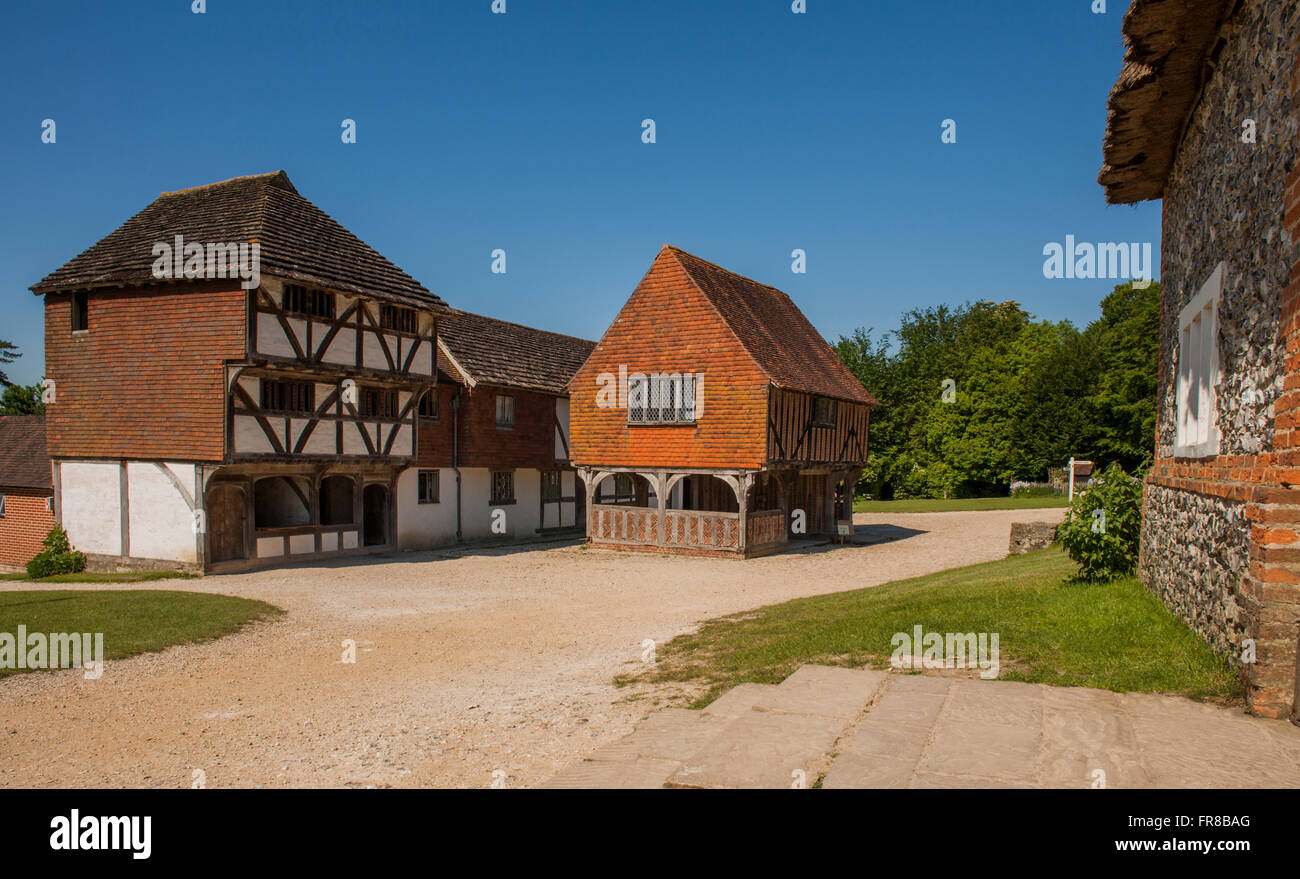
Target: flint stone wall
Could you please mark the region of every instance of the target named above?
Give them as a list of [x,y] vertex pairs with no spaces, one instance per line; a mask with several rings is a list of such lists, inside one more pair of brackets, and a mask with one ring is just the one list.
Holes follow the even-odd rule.
[[1249,570],[1249,524],[1246,519],[1244,505],[1209,496],[1148,484],[1145,489],[1139,573],[1143,582],[1171,609],[1207,640],[1217,652],[1237,654],[1236,647],[1245,635],[1239,600],[1242,578]]
[[[1280,335],[1281,295],[1300,250],[1283,231],[1285,180],[1300,150],[1297,117],[1293,112],[1289,84],[1295,63],[1296,0],[1256,0],[1247,2],[1224,31],[1227,42],[1190,122],[1165,191],[1162,254],[1162,328],[1157,444],[1159,457],[1172,457],[1174,445],[1179,312],[1200,289],[1220,261],[1226,262],[1224,294],[1220,312],[1222,381],[1216,392],[1221,455],[1252,454],[1273,449],[1272,403],[1282,389],[1283,360]],[[1249,118],[1256,121],[1256,144],[1242,143],[1243,121]]]

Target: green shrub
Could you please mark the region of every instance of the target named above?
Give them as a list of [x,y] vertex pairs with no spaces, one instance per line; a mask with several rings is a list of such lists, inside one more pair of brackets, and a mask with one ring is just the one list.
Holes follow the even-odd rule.
[[1129,475],[1117,464],[1113,464],[1076,496],[1067,519],[1058,529],[1058,537],[1065,546],[1070,558],[1080,566],[1075,580],[1091,582],[1106,581],[1132,573],[1137,565],[1140,537],[1142,494],[1142,481]]
[[60,574],[81,572],[87,567],[85,554],[72,548],[65,531],[56,523],[50,530],[43,542],[43,550],[26,565],[28,577],[35,579],[44,578]]

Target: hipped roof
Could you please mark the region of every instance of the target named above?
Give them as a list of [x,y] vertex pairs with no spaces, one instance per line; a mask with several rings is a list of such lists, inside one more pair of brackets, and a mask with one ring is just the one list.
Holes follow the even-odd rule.
[[450,311],[446,303],[298,193],[284,171],[275,171],[162,194],[117,229],[30,288],[36,294],[75,289],[158,283],[152,272],[155,243],[174,244],[175,235],[199,244],[259,242],[260,273],[338,291],[365,295],[423,309],[444,312]]

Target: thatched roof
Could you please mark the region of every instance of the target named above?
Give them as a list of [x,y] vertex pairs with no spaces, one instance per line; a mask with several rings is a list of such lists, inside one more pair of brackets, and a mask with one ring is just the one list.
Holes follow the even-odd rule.
[[1122,22],[1126,48],[1123,67],[1109,97],[1107,125],[1103,148],[1104,164],[1098,177],[1109,203],[1132,203],[1161,197],[1186,122],[1198,99],[1206,70],[1207,56],[1215,46],[1217,33],[1234,0],[1134,0]]

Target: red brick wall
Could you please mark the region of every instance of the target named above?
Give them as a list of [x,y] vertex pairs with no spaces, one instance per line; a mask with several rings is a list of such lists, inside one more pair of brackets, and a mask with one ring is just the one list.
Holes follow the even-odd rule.
[[[1292,710],[1296,667],[1297,627],[1300,622],[1300,261],[1292,265],[1288,284],[1282,294],[1280,335],[1285,339],[1285,375],[1282,395],[1274,403],[1274,453],[1266,464],[1251,472],[1251,479],[1269,484],[1254,489],[1247,511],[1252,521],[1250,576],[1244,579],[1244,588],[1253,601],[1251,623],[1258,647],[1257,662],[1244,670],[1251,707],[1256,713],[1280,717]],[[1287,175],[1284,205],[1284,228],[1292,242],[1300,242],[1300,163]],[[1290,87],[1293,112],[1300,106],[1300,50],[1298,46]]]
[[54,525],[54,518],[47,508],[47,500],[51,494],[27,490],[0,490],[0,494],[5,495],[5,515],[0,518],[0,565],[23,566],[41,550],[42,542],[50,528]]
[[230,282],[90,291],[88,333],[71,333],[71,294],[46,295],[46,377],[55,381],[55,401],[46,407],[48,450],[51,457],[100,457],[220,461],[225,453],[223,361],[245,357],[247,316],[245,291],[224,289]]
[[[490,387],[481,384],[461,394],[459,418],[460,429],[459,466],[467,467],[552,469],[555,464],[555,398],[549,395],[515,389]],[[421,421],[418,429],[416,467],[452,467],[452,402],[456,393],[455,386],[440,386],[440,417],[438,422]],[[496,425],[496,397],[499,393],[514,396],[515,422],[512,430],[499,429]]]
[[[667,249],[659,255],[571,385],[571,458],[577,466],[758,468],[765,461],[768,379]],[[702,413],[696,426],[670,427],[628,427],[626,408],[602,408],[597,405],[598,375],[607,372],[617,376],[622,365],[631,373],[704,372]]]

